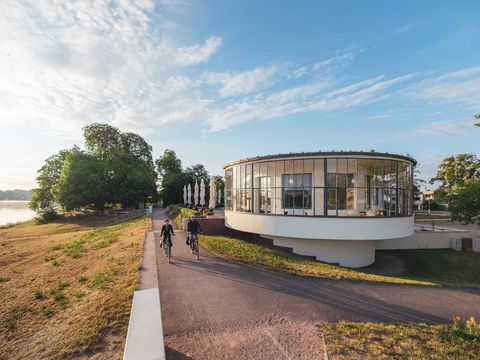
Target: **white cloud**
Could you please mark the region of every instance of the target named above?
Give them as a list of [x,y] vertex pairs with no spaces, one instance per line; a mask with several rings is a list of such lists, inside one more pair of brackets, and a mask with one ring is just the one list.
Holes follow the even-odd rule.
[[429,78],[422,81],[412,89],[413,96],[420,100],[435,103],[449,103],[466,105],[476,109],[480,108],[480,67],[471,67],[448,73],[438,76]]
[[448,135],[460,134],[465,133],[472,129],[473,129],[473,122],[469,122],[454,120],[444,120],[438,121],[431,122],[424,124],[418,132],[418,134],[423,135],[431,136]]
[[35,126],[76,133],[82,125],[95,121],[104,121],[142,131],[148,131],[158,124],[181,119],[199,113],[207,104],[190,88],[194,85],[183,76],[183,68],[207,61],[219,48],[222,39],[210,36],[204,43],[180,47],[168,31],[172,25],[162,19],[160,14],[155,11],[155,2],[146,0],[113,2],[106,0],[98,0],[86,2],[39,1],[23,3],[12,1],[0,2],[0,126]]
[[217,37],[211,37],[206,40],[204,44],[197,44],[192,46],[177,48],[175,56],[175,61],[177,64],[187,66],[205,62],[219,49],[222,43],[221,38]]
[[220,84],[219,94],[224,97],[246,94],[256,91],[265,86],[271,84],[274,76],[278,74],[279,70],[278,66],[274,65],[264,67],[258,67],[254,69],[243,72],[227,72],[221,73],[215,72],[204,74],[205,80],[208,84]]
[[325,71],[329,72],[334,68],[344,66],[352,61],[361,50],[359,51],[348,50],[341,53],[325,60],[320,61],[312,65],[313,70],[318,71]]
[[336,89],[330,81],[319,82],[291,88],[275,92],[267,96],[259,96],[252,100],[244,99],[229,105],[224,109],[220,109],[213,113],[209,121],[212,131],[223,130],[236,125],[250,121],[285,117],[294,114],[312,112],[324,112],[356,106],[382,100],[388,95],[388,91],[399,83],[413,79],[416,74],[410,74],[381,82],[383,76],[370,79]]

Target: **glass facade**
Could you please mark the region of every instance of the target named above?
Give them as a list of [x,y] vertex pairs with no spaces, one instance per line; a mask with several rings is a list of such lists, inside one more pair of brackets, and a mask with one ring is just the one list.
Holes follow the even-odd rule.
[[413,178],[412,173],[413,163],[407,160],[371,157],[332,157],[319,158],[291,159],[287,158],[281,160],[252,162],[228,167],[225,173],[225,194],[226,210],[263,214],[314,216],[351,216],[356,217],[373,216],[377,217],[406,216],[412,215]]

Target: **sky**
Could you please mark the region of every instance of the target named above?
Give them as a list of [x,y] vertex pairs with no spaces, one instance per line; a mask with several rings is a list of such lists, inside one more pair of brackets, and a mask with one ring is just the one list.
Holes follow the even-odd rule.
[[223,165],[246,157],[283,153],[327,150],[379,151],[413,156],[418,161],[422,179],[431,179],[443,157],[465,152],[480,154],[480,128],[473,127],[473,115],[480,112],[480,2],[476,0],[459,2],[419,1],[273,1],[150,0],[34,1],[2,0],[0,4],[0,190],[35,187],[36,172],[50,155],[74,145],[83,146],[82,127],[93,122],[107,122],[122,130],[140,133],[152,146],[154,157],[158,158],[166,148],[175,150],[184,167],[201,162],[212,174],[223,174]]

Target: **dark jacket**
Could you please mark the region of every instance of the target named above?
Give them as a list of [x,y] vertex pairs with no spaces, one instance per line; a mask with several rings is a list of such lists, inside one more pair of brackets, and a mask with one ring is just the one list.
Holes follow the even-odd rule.
[[170,235],[174,234],[173,228],[171,224],[164,224],[162,227],[160,236],[172,236]]
[[189,232],[195,234],[199,232],[200,232],[200,225],[198,221],[196,220],[189,220],[187,224],[187,232]]

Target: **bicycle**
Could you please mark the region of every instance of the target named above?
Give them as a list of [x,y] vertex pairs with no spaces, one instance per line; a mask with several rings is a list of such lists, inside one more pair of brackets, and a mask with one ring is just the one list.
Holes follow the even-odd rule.
[[171,244],[170,246],[171,237],[164,236],[163,239],[162,245],[164,250],[165,256],[167,259],[168,263],[170,263],[171,257]]
[[188,232],[189,244],[192,254],[196,254],[196,259],[199,260],[199,247],[198,236],[197,234],[189,233]]

